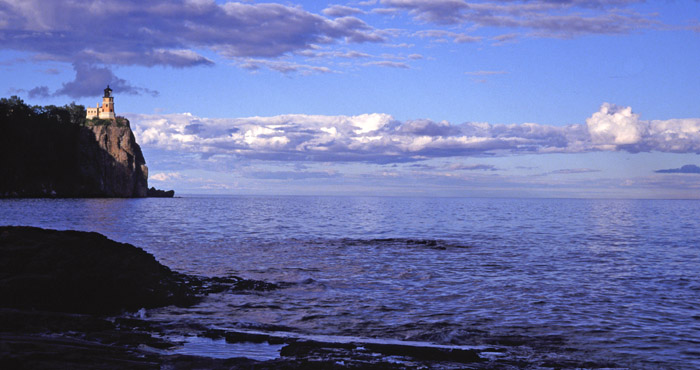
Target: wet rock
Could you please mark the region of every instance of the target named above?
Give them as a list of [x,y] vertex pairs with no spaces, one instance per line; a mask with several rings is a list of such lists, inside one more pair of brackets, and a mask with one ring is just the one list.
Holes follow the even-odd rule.
[[227,292],[256,291],[269,291],[279,289],[289,284],[278,284],[257,280],[244,279],[236,276],[220,277],[211,277],[187,276],[185,281],[189,287],[193,289],[199,294],[207,294]]
[[310,341],[295,341],[282,348],[281,355],[285,357],[309,357],[332,358],[340,359],[344,358],[348,360],[365,358],[370,359],[385,358],[391,356],[398,356],[409,359],[432,362],[476,363],[484,361],[476,351],[452,348],[441,348],[437,347],[391,344],[367,343],[333,343]]
[[228,332],[224,334],[224,337],[228,343],[261,343],[280,344],[280,341],[276,338],[269,335],[261,334],[238,332]]
[[120,346],[108,345],[77,338],[73,338],[62,336],[45,336],[1,335],[0,348],[0,368],[7,369],[30,369],[35,370],[44,369],[59,370],[64,369],[68,370],[97,369],[109,370],[114,369],[161,369],[158,356],[142,353],[137,353],[132,349]]
[[281,356],[288,357],[328,357],[335,353],[335,357],[340,357],[337,355],[342,354],[346,357],[350,357],[349,351],[356,349],[357,345],[350,343],[331,343],[306,340],[302,341],[297,341],[287,344],[280,352]]
[[417,360],[426,361],[469,363],[484,361],[476,351],[452,348],[424,347],[402,345],[390,344],[377,344],[372,343],[362,345],[367,349],[384,355],[409,357]]

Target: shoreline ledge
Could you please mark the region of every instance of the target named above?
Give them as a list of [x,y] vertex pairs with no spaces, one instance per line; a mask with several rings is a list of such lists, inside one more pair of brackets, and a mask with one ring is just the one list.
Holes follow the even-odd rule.
[[[172,306],[189,307],[200,302],[212,293],[228,294],[243,291],[268,291],[290,287],[294,283],[272,283],[235,277],[204,277],[178,273],[159,263],[154,256],[132,245],[113,241],[98,233],[90,232],[50,230],[23,226],[0,226],[0,369],[56,369],[87,370],[146,369],[151,370],[262,369],[392,369],[437,368],[441,369],[600,368],[621,368],[610,362],[597,362],[565,357],[532,362],[521,356],[535,350],[550,352],[563,344],[527,340],[496,336],[486,338],[476,347],[381,339],[306,335],[291,328],[261,332],[207,327],[195,319],[164,321],[142,316],[139,309]],[[196,338],[199,343],[210,341],[230,348],[234,358],[214,358],[207,353],[186,351],[188,338]],[[278,348],[275,358],[258,360],[245,357],[244,353],[231,348],[241,344],[247,348],[258,345]]]
[[[342,344],[309,340],[287,336],[281,337],[221,331],[205,327],[195,322],[175,330],[170,324],[138,317],[137,310],[173,305],[186,307],[199,303],[207,294],[240,291],[267,291],[286,287],[286,283],[277,284],[234,277],[204,277],[180,274],[159,263],[152,255],[132,245],[113,241],[96,232],[62,231],[22,226],[0,226],[0,364],[1,369],[171,369],[178,370],[201,369],[348,369],[403,369],[412,367],[386,359],[392,356],[402,356],[420,363],[443,362],[474,363],[484,361],[475,351],[460,351],[358,342]],[[243,357],[224,359],[178,353],[176,349],[184,343],[170,340],[174,330],[178,337],[225,338],[227,343],[279,343],[283,346],[277,359],[259,361]]]

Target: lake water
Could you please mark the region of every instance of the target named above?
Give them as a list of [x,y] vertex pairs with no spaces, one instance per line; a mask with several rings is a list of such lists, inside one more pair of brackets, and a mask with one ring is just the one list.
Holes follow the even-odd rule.
[[291,332],[301,335],[335,336],[428,342],[441,345],[503,347],[503,355],[541,366],[553,358],[605,362],[625,368],[700,368],[700,201],[658,200],[467,199],[460,198],[187,196],[173,199],[124,199],[0,200],[0,225],[22,225],[101,232],[113,240],[131,243],[152,253],[160,262],[180,272],[211,276],[237,275],[246,278],[289,283],[287,288],[267,292],[214,294],[193,309],[166,308],[147,312],[153,319],[190,320],[212,327]]

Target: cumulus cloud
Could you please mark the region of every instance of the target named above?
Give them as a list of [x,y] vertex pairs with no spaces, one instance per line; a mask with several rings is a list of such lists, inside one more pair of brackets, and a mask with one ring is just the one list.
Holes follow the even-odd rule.
[[459,130],[446,121],[436,122],[426,119],[421,119],[419,120],[410,120],[403,123],[397,127],[397,131],[407,134],[419,136],[429,136],[433,137],[442,136],[450,136],[454,134],[458,134]]
[[660,173],[674,173],[695,174],[700,174],[700,166],[689,164],[690,165],[685,165],[679,168],[657,170],[653,172]]
[[586,120],[588,130],[594,143],[603,147],[637,143],[648,131],[646,123],[639,120],[639,115],[632,113],[631,107],[620,107],[610,104],[604,103],[599,112],[594,113],[591,117]]
[[[137,136],[144,147],[195,153],[207,157],[219,154],[255,159],[286,161],[399,163],[436,158],[468,156],[591,152],[592,151],[650,151],[692,153],[700,153],[700,119],[681,119],[644,121],[628,107],[619,107],[604,103],[584,124],[552,126],[529,123],[507,125],[473,122],[459,124],[425,119],[400,121],[387,114],[376,113],[353,116],[288,115],[224,119],[216,119],[197,117],[190,114],[146,115],[129,115]],[[595,171],[587,168],[559,170],[557,174],[581,173]]]
[[[300,7],[269,3],[246,3],[233,1],[219,4],[212,0],[125,0],[110,2],[95,0],[77,2],[70,0],[0,0],[0,48],[29,52],[41,59],[91,64],[187,67],[214,63],[194,50],[207,50],[229,57],[275,58],[297,51],[309,49],[315,44],[377,42],[385,40],[379,33],[360,19],[347,15],[331,19],[304,10]],[[337,15],[341,8],[334,8]]]
[[594,147],[603,150],[610,150],[623,149],[631,152],[650,151],[655,151],[682,153],[700,153],[700,119],[685,119],[655,120],[647,121],[641,120],[639,115],[632,112],[631,107],[621,107],[606,103],[601,106],[600,110],[585,121]]

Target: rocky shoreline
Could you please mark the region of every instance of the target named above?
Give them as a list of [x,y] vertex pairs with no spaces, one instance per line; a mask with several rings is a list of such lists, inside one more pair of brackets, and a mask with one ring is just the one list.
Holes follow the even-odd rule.
[[[140,318],[139,309],[172,305],[192,306],[211,293],[246,290],[262,291],[284,288],[277,284],[231,277],[208,278],[177,273],[158,263],[152,255],[134,246],[113,241],[100,234],[83,232],[47,230],[33,227],[9,227],[0,227],[0,294],[3,298],[0,310],[0,368],[7,369],[237,369],[344,369],[349,368],[398,369],[431,362],[473,363],[484,361],[475,351],[438,348],[419,348],[394,344],[370,343],[335,343],[295,337],[213,329],[192,324],[187,327],[174,327]],[[182,344],[172,340],[173,334],[224,340],[228,343],[269,343],[283,345],[276,359],[259,361],[241,357],[224,359],[178,354],[172,350]],[[400,357],[407,361],[384,361],[377,358]]]
[[[191,307],[212,294],[270,291],[287,288],[285,284],[243,279],[235,276],[205,277],[180,274],[158,263],[152,255],[133,245],[115,242],[98,233],[49,230],[31,227],[0,226],[0,369],[170,369],[174,370],[213,369],[432,369],[620,368],[614,364],[574,360],[565,356],[533,364],[530,351],[535,348],[548,353],[560,350],[530,338],[496,336],[475,347],[367,338],[306,335],[284,327],[267,328],[263,331],[208,327],[192,320],[159,321],[148,317],[147,309],[172,306]],[[267,349],[271,356],[260,359],[233,347]],[[205,347],[204,351],[185,351],[192,340]],[[224,356],[213,356],[210,346],[224,346]]]

